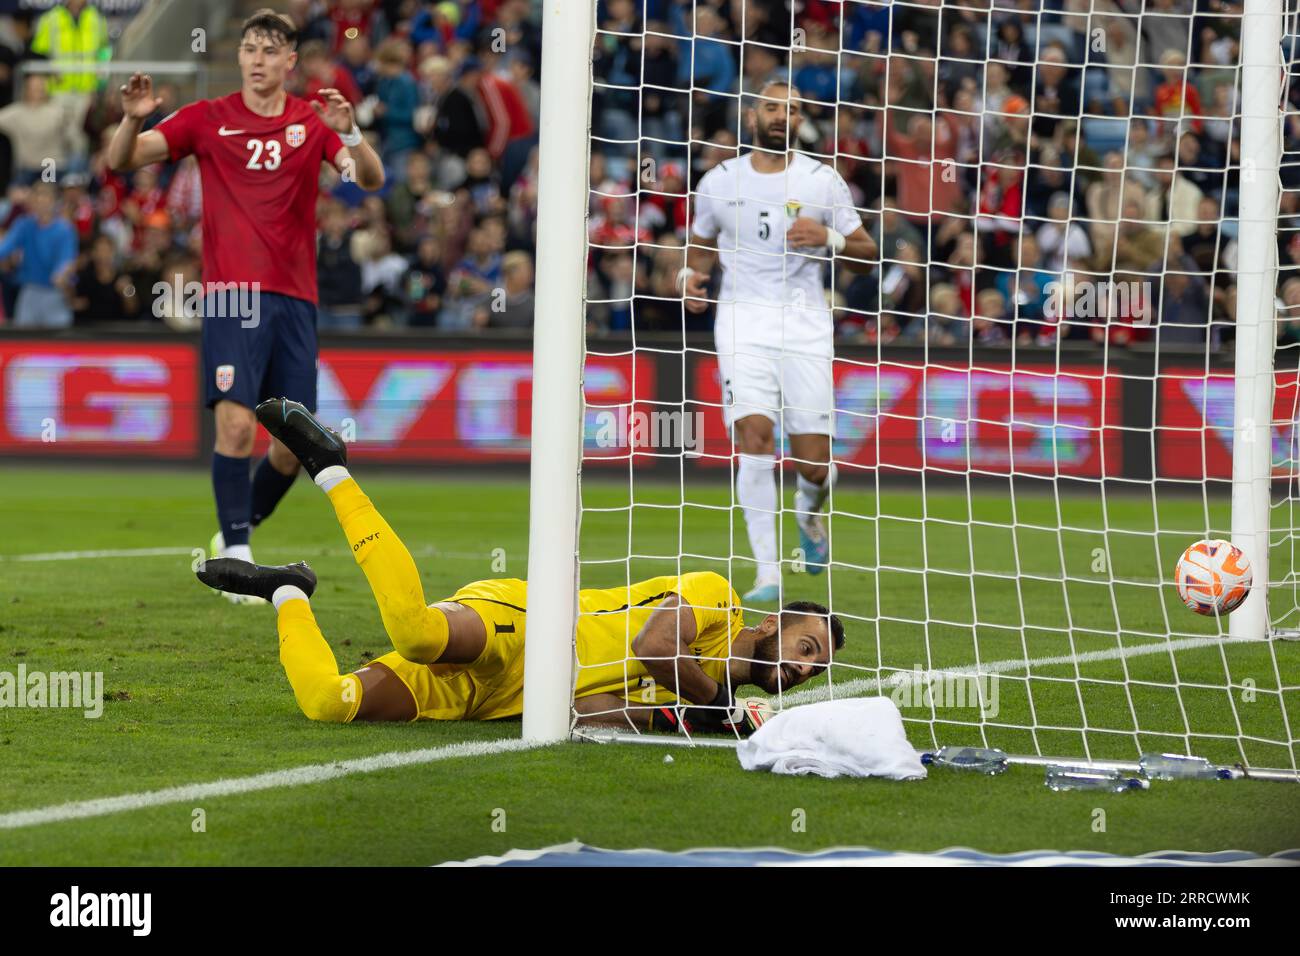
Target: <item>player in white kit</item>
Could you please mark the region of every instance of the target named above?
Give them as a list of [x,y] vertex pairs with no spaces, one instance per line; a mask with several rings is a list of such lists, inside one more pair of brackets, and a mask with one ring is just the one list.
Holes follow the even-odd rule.
[[754,603],[780,600],[780,565],[776,524],[780,509],[776,480],[775,427],[787,436],[798,473],[795,509],[807,571],[818,575],[828,566],[829,542],[821,512],[836,478],[830,450],[833,431],[833,322],[825,287],[825,265],[838,255],[841,266],[862,272],[870,268],[877,247],[864,228],[846,183],[832,166],[790,150],[790,137],[802,121],[796,90],[784,81],[765,84],[746,116],[754,146],[747,154],[720,163],[700,180],[694,205],[687,261],[677,280],[690,312],[704,312],[711,270],[720,261],[722,273],[715,323],[715,341],[722,383],[724,417],[738,451],[737,490],[757,568],[755,585],[743,598]]

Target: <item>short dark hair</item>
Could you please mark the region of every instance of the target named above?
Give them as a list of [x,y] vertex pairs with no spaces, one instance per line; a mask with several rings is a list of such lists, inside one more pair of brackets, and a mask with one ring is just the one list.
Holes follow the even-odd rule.
[[794,601],[786,604],[782,609],[781,614],[793,614],[826,618],[832,638],[834,649],[839,650],[843,648],[845,643],[845,632],[841,620],[824,605],[811,601]]
[[243,22],[240,35],[241,42],[248,33],[263,34],[280,41],[291,47],[296,47],[298,35],[297,29],[290,18],[269,8],[262,8],[257,10]]

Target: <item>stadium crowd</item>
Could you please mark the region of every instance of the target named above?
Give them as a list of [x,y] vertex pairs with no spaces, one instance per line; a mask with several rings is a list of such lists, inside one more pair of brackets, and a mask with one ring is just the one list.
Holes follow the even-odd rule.
[[[1240,124],[1240,0],[912,0],[888,4],[801,0],[792,15],[785,0],[599,0],[592,143],[588,320],[590,332],[707,330],[711,316],[684,314],[674,285],[687,239],[688,193],[706,171],[745,145],[739,110],[774,76],[791,80],[803,107],[797,147],[836,164],[881,248],[881,268],[862,275],[835,270],[836,334],[842,341],[915,344],[1105,342],[1117,347],[1153,340],[1203,349],[1231,342],[1234,317]],[[320,327],[327,329],[427,328],[463,332],[531,327],[539,108],[540,4],[527,0],[294,0],[283,7],[298,24],[300,61],[292,91],[305,96],[325,86],[343,90],[388,168],[388,185],[375,195],[323,172],[319,210]],[[47,14],[0,16],[0,275],[5,323],[58,325],[139,322],[192,330],[199,320],[177,298],[157,316],[155,285],[199,279],[199,182],[193,159],[123,177],[106,168],[103,149],[121,113],[117,89],[80,74],[17,77],[23,60],[51,55],[52,17],[85,17],[85,0],[67,0]],[[1283,267],[1300,265],[1300,174],[1285,166],[1278,253]],[[1278,307],[1300,309],[1300,278],[1284,273]],[[155,124],[180,103],[178,88],[162,82]],[[1300,111],[1284,125],[1287,152],[1300,149]],[[1281,322],[1280,341],[1300,344],[1298,320]],[[98,59],[111,55],[106,31],[93,52]]]

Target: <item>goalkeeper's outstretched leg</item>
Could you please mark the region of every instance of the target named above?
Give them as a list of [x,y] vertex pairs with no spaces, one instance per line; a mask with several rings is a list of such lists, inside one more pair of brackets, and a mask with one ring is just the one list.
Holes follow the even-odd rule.
[[354,558],[366,575],[392,646],[404,659],[418,665],[471,663],[481,655],[486,637],[482,626],[461,627],[453,633],[446,608],[427,605],[418,570],[407,548],[346,469],[346,447],[336,434],[323,427],[306,408],[285,398],[260,403],[256,415],[269,432],[294,452],[317,484],[329,497]]
[[412,720],[421,715],[459,718],[465,689],[450,681],[434,684],[417,707],[409,673],[404,681],[396,671],[430,671],[429,665],[452,669],[475,662],[483,655],[487,634],[481,617],[468,607],[449,601],[427,607],[417,568],[408,550],[346,470],[346,446],[302,405],[282,399],[262,403],[257,410],[259,421],[291,450],[330,499],[353,554],[371,586],[386,631],[395,651],[350,674],[340,675],[335,658],[316,623],[309,601],[317,579],[305,564],[273,569],[231,559],[208,561],[198,575],[205,584],[230,593],[258,595],[273,603],[277,611],[282,663],[303,713],[312,719],[334,722],[358,720]]
[[[239,559],[219,558],[206,561],[196,572],[201,582],[224,593],[259,596],[276,607],[280,659],[302,713],[313,720],[338,723],[357,721],[410,721],[422,716],[458,719],[464,715],[464,687],[455,681],[427,679],[418,705],[414,691],[420,671],[432,674],[431,668],[409,663],[396,653],[388,654],[351,673],[340,674],[337,661],[323,635],[309,603],[316,584],[316,576],[305,563],[279,567],[260,566]],[[444,614],[456,647],[474,646],[476,632],[481,647],[485,629],[475,613],[461,605],[440,605],[430,609]]]

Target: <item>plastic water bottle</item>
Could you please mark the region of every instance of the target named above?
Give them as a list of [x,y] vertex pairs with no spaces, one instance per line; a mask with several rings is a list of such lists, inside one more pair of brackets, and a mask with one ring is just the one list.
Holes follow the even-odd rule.
[[958,747],[946,746],[932,754],[923,754],[921,759],[924,764],[978,772],[988,775],[995,775],[1004,772],[1008,767],[1007,755],[1001,750],[970,747]]
[[1169,780],[1180,779],[1230,779],[1231,771],[1226,768],[1219,768],[1204,758],[1173,754],[1153,753],[1145,753],[1140,757],[1139,764],[1142,774],[1149,779]]
[[1058,766],[1047,766],[1045,784],[1054,791],[1090,790],[1094,791],[1123,792],[1129,790],[1149,789],[1150,782],[1140,778],[1130,777],[1117,770],[1094,769],[1082,767]]

